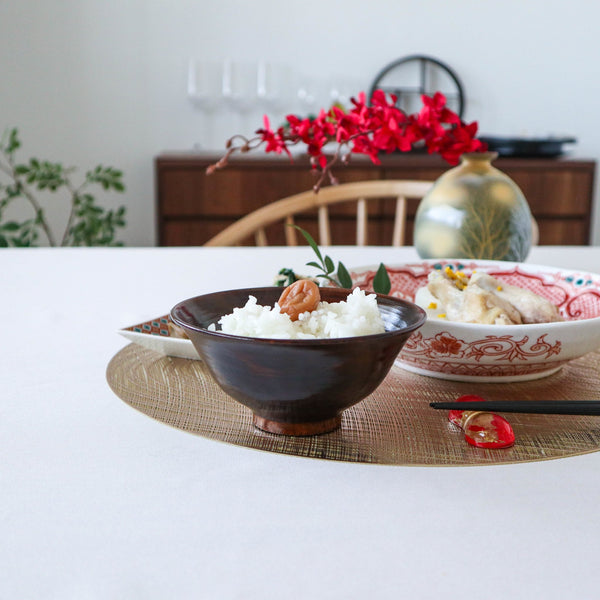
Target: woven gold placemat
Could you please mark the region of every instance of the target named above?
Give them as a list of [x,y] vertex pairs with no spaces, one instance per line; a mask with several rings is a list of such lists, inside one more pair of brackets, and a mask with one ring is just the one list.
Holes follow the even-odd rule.
[[476,449],[465,443],[461,430],[447,421],[447,413],[429,408],[429,402],[454,400],[462,394],[476,393],[488,399],[593,399],[597,395],[600,354],[591,353],[563,367],[558,373],[539,381],[515,383],[479,384],[444,381],[407,372],[395,366],[378,389],[367,398],[344,413],[341,428],[328,434],[306,437],[281,436],[264,432],[253,427],[251,411],[221,391],[201,361],[164,356],[131,343],[114,356],[107,367],[107,380],[112,390],[125,402],[146,415],[179,429],[208,438],[250,448],[305,457],[354,462],[394,465],[483,465],[525,462],[566,457],[600,450],[600,417],[514,414],[505,415],[515,431],[516,443],[512,448],[497,450]]

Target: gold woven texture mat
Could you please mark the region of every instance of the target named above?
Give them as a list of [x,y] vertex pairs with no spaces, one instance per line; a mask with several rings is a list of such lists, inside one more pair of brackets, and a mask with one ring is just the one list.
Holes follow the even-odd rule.
[[591,353],[563,367],[558,373],[537,381],[514,383],[481,384],[444,381],[407,372],[395,366],[378,389],[363,401],[344,412],[341,428],[328,434],[306,437],[281,436],[264,432],[253,427],[251,412],[222,391],[201,361],[164,356],[131,343],[114,356],[107,367],[107,380],[112,390],[129,405],[152,418],[184,431],[239,446],[305,457],[372,464],[438,466],[483,465],[525,462],[559,458],[600,450],[600,417],[516,414],[504,414],[514,429],[517,441],[512,448],[492,450],[476,449],[466,444],[461,430],[447,421],[447,412],[429,408],[430,401],[451,401],[464,394],[475,393],[487,399],[594,399],[597,395],[600,353]]

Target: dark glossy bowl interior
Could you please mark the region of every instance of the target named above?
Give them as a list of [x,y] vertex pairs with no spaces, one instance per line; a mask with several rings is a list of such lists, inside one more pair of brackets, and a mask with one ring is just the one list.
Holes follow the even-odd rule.
[[[289,340],[254,338],[229,335],[218,331],[207,331],[207,327],[235,308],[244,306],[250,294],[255,296],[259,304],[273,306],[282,292],[282,288],[270,287],[217,292],[185,300],[172,309],[170,318],[184,329],[220,387],[235,399],[252,410],[255,425],[270,432],[297,435],[307,435],[329,431],[339,426],[342,411],[363,399],[377,388],[389,371],[406,340],[426,320],[424,311],[412,303],[387,296],[378,296],[378,304],[386,329],[386,333],[348,338],[305,340]],[[321,298],[331,303],[346,299],[349,290],[322,288]]]

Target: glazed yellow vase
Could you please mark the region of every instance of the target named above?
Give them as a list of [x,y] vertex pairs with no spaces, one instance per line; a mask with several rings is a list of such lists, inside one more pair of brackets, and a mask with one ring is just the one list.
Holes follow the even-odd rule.
[[491,162],[498,156],[495,152],[463,154],[460,164],[443,174],[420,203],[415,217],[414,243],[420,258],[465,258],[503,260],[520,262],[526,259],[532,243],[532,217],[527,201],[518,186],[504,173],[492,166]]

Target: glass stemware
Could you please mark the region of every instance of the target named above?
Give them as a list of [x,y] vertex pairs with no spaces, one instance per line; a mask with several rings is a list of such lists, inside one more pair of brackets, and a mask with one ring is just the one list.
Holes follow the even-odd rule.
[[223,71],[221,63],[214,61],[209,61],[195,58],[191,58],[188,63],[187,88],[187,93],[190,100],[197,106],[206,112],[214,112],[218,107],[223,91]]

